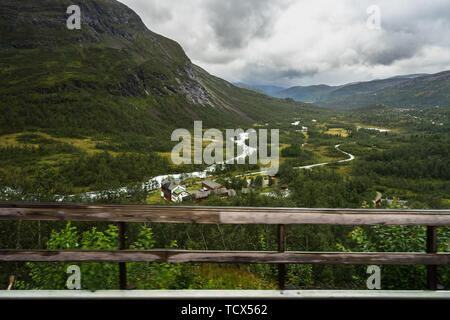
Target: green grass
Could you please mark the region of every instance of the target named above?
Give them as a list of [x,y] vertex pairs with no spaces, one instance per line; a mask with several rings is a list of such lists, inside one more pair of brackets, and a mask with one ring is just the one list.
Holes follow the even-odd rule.
[[[90,136],[83,139],[75,138],[62,138],[57,136],[53,136],[49,134],[42,132],[22,132],[18,133],[5,135],[0,136],[0,147],[4,147],[13,146],[17,147],[32,146],[36,147],[40,145],[48,144],[63,143],[71,145],[89,154],[98,153],[103,152],[103,150],[95,148],[97,144],[106,141],[97,140],[93,140]],[[112,154],[116,154],[113,151]]]
[[249,267],[242,267],[242,268],[218,266],[219,265],[204,264],[206,265],[197,266],[194,270],[196,277],[195,282],[197,283],[190,289],[202,289],[206,290],[210,289],[223,290],[231,289],[238,290],[273,290],[278,289],[275,280],[267,280],[252,272]]
[[330,129],[324,133],[331,135],[335,135],[343,137],[347,137],[348,135],[348,131],[342,128],[330,128]]

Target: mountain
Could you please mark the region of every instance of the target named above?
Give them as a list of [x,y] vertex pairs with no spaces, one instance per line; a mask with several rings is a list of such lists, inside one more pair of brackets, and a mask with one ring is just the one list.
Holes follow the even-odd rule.
[[395,80],[388,85],[379,89],[362,93],[357,93],[350,95],[346,95],[339,97],[331,97],[320,105],[331,107],[354,108],[375,104],[382,104],[394,107],[401,107],[414,108],[418,107],[450,106],[450,71],[445,71],[436,74],[407,78],[401,78],[397,84],[395,77],[390,79]]
[[309,102],[313,103],[321,101],[326,99],[329,94],[340,87],[335,87],[321,84],[323,85],[303,86],[298,86],[292,87],[288,89],[283,90],[275,94],[274,96],[282,98],[291,98],[297,101]]
[[397,76],[385,79],[345,84],[340,86],[329,86],[324,84],[320,85],[304,86],[297,86],[286,89],[275,94],[274,96],[282,98],[292,98],[297,101],[316,103],[322,103],[328,106],[328,101],[341,97],[349,96],[357,94],[372,92],[388,87],[405,82],[416,77],[422,76],[425,74],[417,74],[413,75],[405,75]]
[[251,85],[244,83],[239,82],[233,84],[239,87],[253,90],[273,96],[275,94],[283,90],[285,90],[285,88],[277,86],[263,85]]
[[38,5],[35,0],[2,0],[0,6],[0,128],[0,134],[37,130],[60,136],[104,136],[116,138],[125,135],[142,135],[151,137],[151,144],[162,146],[174,128],[192,128],[194,120],[203,120],[206,126],[221,128],[243,126],[248,126],[257,121],[271,121],[313,109],[309,106],[269,97],[250,90],[239,88],[210,74],[192,63],[178,43],[148,30],[138,15],[125,5],[115,0],[80,0],[76,2],[81,8],[81,30],[70,30],[66,27],[67,9],[74,2],[70,0],[41,0]]
[[394,86],[408,81],[411,79],[422,75],[402,75],[384,79],[370,81],[354,83],[345,85],[335,89],[327,96],[326,100],[330,100],[335,99],[340,97],[349,96],[357,94],[368,93],[380,90],[385,88]]

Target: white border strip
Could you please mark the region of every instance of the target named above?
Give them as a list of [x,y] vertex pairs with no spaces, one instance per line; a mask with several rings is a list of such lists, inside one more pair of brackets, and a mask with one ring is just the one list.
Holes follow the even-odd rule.
[[98,291],[74,290],[0,290],[0,300],[5,299],[12,300],[17,299],[40,300],[46,299],[75,300],[85,299],[92,300],[117,299],[121,300],[125,299],[147,299],[152,300],[175,299],[301,299],[367,299],[371,300],[384,299],[392,299],[397,300],[408,299],[437,299],[441,300],[446,299],[450,300],[450,291],[418,291],[358,290],[264,290],[128,290],[104,290]]

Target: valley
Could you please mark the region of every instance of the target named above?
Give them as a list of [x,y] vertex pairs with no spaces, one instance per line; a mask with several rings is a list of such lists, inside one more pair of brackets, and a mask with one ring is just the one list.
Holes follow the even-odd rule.
[[[0,202],[163,205],[249,207],[434,209],[450,209],[450,71],[394,75],[388,78],[333,86],[325,85],[298,86],[234,84],[213,75],[191,61],[180,44],[148,29],[141,17],[123,3],[113,0],[79,0],[84,19],[80,30],[67,30],[65,17],[68,1],[44,0],[39,7],[31,0],[2,0],[0,11]],[[127,249],[177,248],[191,250],[278,251],[277,225],[161,224],[147,222],[127,224]],[[127,263],[130,282],[138,289],[276,289],[277,265],[145,263]],[[425,250],[426,228],[406,226],[288,225],[286,229],[287,251],[392,252]],[[62,216],[61,221],[0,221],[0,240],[3,248],[117,250],[118,226],[106,223],[67,223]],[[277,150],[276,173],[268,172],[269,165],[260,160],[250,164],[249,157],[262,151],[250,144],[245,134],[239,135],[233,144],[244,147],[246,154],[233,153],[231,161],[211,163],[190,161],[180,164],[172,163],[172,150],[178,144],[171,136],[176,129],[184,129],[195,152],[197,146],[202,151],[215,141],[212,137],[195,139],[194,123],[203,122],[202,134],[213,128],[221,132],[231,129],[279,131],[279,144],[268,133],[267,148]],[[364,265],[288,265],[285,282],[296,289],[365,289],[367,276]],[[8,263],[0,265],[0,283],[6,283],[8,275],[16,275],[15,289],[65,289],[66,263]],[[425,266],[383,266],[383,289],[425,289]],[[84,289],[118,289],[118,263],[82,263]],[[450,251],[450,227],[439,227],[438,252]],[[439,266],[440,284],[450,289],[449,266]],[[247,160],[242,165],[234,162],[239,158]]]
[[[0,136],[1,176],[3,183],[2,200],[44,201],[117,202],[157,204],[175,204],[155,198],[163,180],[171,179],[180,184],[185,181],[198,183],[207,178],[219,181],[224,185],[237,191],[235,199],[219,199],[210,201],[236,201],[241,197],[246,198],[241,189],[246,188],[257,194],[278,194],[294,174],[304,175],[299,169],[313,169],[363,183],[355,194],[346,194],[340,206],[357,207],[363,203],[371,203],[376,191],[382,191],[390,196],[408,200],[410,205],[434,208],[449,208],[448,181],[438,179],[447,175],[445,161],[436,168],[436,158],[446,159],[448,139],[439,133],[449,129],[447,117],[440,117],[440,122],[435,122],[437,109],[406,111],[377,107],[370,110],[364,109],[349,114],[326,111],[309,117],[293,118],[283,122],[255,124],[257,128],[280,128],[279,172],[272,178],[270,187],[261,185],[261,177],[268,177],[267,171],[260,165],[240,165],[228,163],[222,166],[190,165],[174,165],[168,157],[160,155],[142,144],[131,146],[125,151],[108,140],[95,140],[91,138],[62,138],[41,132],[14,134]],[[395,163],[377,161],[376,166],[361,173],[362,168],[370,164],[367,160],[380,152],[384,154],[399,148],[424,148],[425,153],[433,143],[432,137],[438,137],[435,150],[425,156],[429,158],[426,162],[420,159],[420,166],[433,165],[436,173],[423,171],[416,165],[417,176],[398,172],[401,168],[400,157]],[[325,206],[330,204],[317,199],[316,203],[296,202],[297,206]],[[411,181],[401,187],[394,177],[400,177]],[[330,190],[320,196],[324,198],[334,197],[335,191]],[[236,143],[242,145],[249,142],[241,137]],[[422,189],[412,182],[420,178]],[[257,150],[247,147],[247,156]],[[438,111],[442,115],[449,111],[443,108]],[[170,144],[170,137],[166,137],[166,143]],[[297,130],[301,126],[308,130]],[[80,171],[80,166],[87,168]],[[414,114],[422,114],[420,118]]]

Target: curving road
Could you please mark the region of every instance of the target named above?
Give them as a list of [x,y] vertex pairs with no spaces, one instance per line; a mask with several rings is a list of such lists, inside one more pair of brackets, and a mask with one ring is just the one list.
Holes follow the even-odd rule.
[[[336,145],[335,146],[336,150],[337,150],[346,155],[350,157],[347,159],[335,161],[326,162],[303,166],[298,167],[294,167],[294,169],[310,169],[316,167],[322,166],[334,163],[340,163],[352,161],[355,159],[355,156],[340,149],[339,150],[340,144]],[[251,176],[256,175],[267,174],[267,171],[262,170],[264,171],[254,172],[236,176],[236,177],[240,177]]]
[[336,150],[337,150],[346,155],[350,157],[347,159],[337,161],[333,161],[321,163],[310,165],[298,167],[294,167],[294,169],[308,169],[316,167],[321,166],[327,165],[333,163],[339,163],[352,161],[355,159],[354,155],[351,154],[341,150],[340,148],[339,150],[340,144],[336,145],[335,146]]

